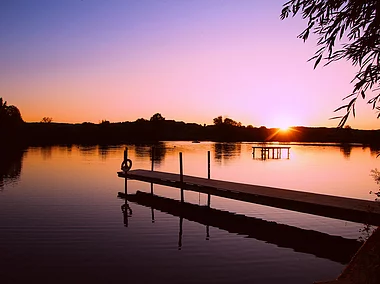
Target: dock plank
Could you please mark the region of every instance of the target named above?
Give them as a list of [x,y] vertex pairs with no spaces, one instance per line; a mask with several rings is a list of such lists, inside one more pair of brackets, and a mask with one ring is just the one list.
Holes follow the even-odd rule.
[[254,203],[285,209],[317,215],[350,221],[375,225],[380,225],[380,205],[378,202],[320,194],[263,186],[210,179],[185,175],[183,177],[183,183],[181,183],[179,174],[170,173],[137,169],[127,172],[118,172],[118,176],[121,177],[170,186],[232,199]]

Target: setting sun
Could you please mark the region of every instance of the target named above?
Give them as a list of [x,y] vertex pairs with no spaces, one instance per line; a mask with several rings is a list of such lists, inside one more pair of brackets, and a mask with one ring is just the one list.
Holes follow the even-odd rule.
[[280,131],[284,132],[288,131],[290,127],[288,126],[281,126],[283,127],[279,127]]

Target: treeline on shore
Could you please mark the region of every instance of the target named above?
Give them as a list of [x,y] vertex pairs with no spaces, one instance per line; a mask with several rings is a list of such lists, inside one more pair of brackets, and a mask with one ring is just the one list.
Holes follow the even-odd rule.
[[347,128],[303,127],[294,127],[286,131],[281,131],[277,128],[255,127],[248,127],[223,123],[211,125],[204,125],[180,122],[172,120],[148,120],[140,119],[133,122],[112,123],[105,121],[98,124],[90,123],[75,124],[59,123],[23,123],[8,129],[2,142],[25,145],[68,144],[104,144],[152,142],[159,141],[212,141],[235,142],[241,141],[256,142],[325,142],[348,143],[361,143],[371,145],[380,145],[380,130],[359,130]]
[[55,123],[51,117],[44,117],[39,123],[28,123],[23,120],[20,112],[16,106],[10,105],[0,97],[0,130],[1,136],[0,145],[17,146],[62,144],[109,144],[132,143],[150,143],[160,141],[203,141],[236,142],[244,141],[251,142],[324,142],[347,143],[360,143],[376,146],[380,145],[380,130],[357,130],[350,127],[340,128],[312,127],[293,127],[286,131],[281,131],[277,128],[255,127],[251,125],[244,126],[230,118],[219,116],[213,119],[213,125],[202,125],[194,123],[188,123],[171,120],[167,120],[159,113],[154,114],[149,120],[140,118],[132,122],[127,121],[114,123],[104,120],[97,124],[86,122],[79,124]]

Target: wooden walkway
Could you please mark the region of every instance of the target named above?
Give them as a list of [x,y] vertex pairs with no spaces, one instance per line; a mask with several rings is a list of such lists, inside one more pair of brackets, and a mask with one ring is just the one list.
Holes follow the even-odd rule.
[[181,182],[179,174],[168,173],[155,171],[143,170],[138,169],[127,172],[118,172],[118,176],[121,177],[180,188],[183,190],[189,190],[212,195],[248,202],[301,212],[333,218],[373,225],[380,225],[380,204],[374,201],[369,201],[304,192],[254,185],[223,181],[183,175],[183,182]]

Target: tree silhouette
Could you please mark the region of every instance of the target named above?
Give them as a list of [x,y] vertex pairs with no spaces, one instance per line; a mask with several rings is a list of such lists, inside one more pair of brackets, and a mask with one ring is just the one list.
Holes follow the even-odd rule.
[[223,117],[221,116],[219,116],[213,119],[214,126],[215,125],[224,125],[231,126],[240,127],[242,126],[241,122],[236,122],[236,121],[232,119],[227,117],[223,119]]
[[224,120],[224,124],[227,125],[236,126],[241,127],[241,122],[237,122],[230,118],[226,117]]
[[18,108],[12,105],[8,106],[6,101],[4,101],[0,96],[0,127],[2,128],[7,127],[11,127],[19,125],[23,122],[23,118],[22,120],[21,114]]
[[222,116],[219,116],[213,119],[214,126],[215,125],[222,125],[223,124],[223,120]]
[[153,115],[150,119],[150,121],[154,122],[155,121],[163,121],[166,119],[159,113],[157,113]]
[[41,121],[39,122],[44,123],[51,123],[53,121],[52,117],[43,117]]
[[[306,41],[311,31],[318,36],[317,44],[320,48],[316,51],[314,56],[308,60],[315,60],[314,69],[320,63],[322,59],[326,61],[326,65],[339,60],[345,59],[349,61],[355,66],[359,66],[359,70],[352,82],[356,82],[352,92],[342,100],[351,99],[349,102],[338,108],[334,111],[345,110],[345,115],[334,117],[331,119],[340,119],[339,127],[343,127],[351,112],[355,118],[355,105],[358,97],[366,98],[368,91],[378,91],[380,86],[380,1],[376,0],[292,0],[284,4],[280,18],[283,19],[288,18],[291,13],[294,17],[297,13],[302,13],[302,18],[307,19],[308,23],[307,27],[298,37]],[[372,105],[372,109],[380,110],[378,104],[380,97],[380,92],[368,99],[368,103]],[[336,42],[343,39],[344,44],[337,48]],[[376,117],[380,118],[380,111]]]

